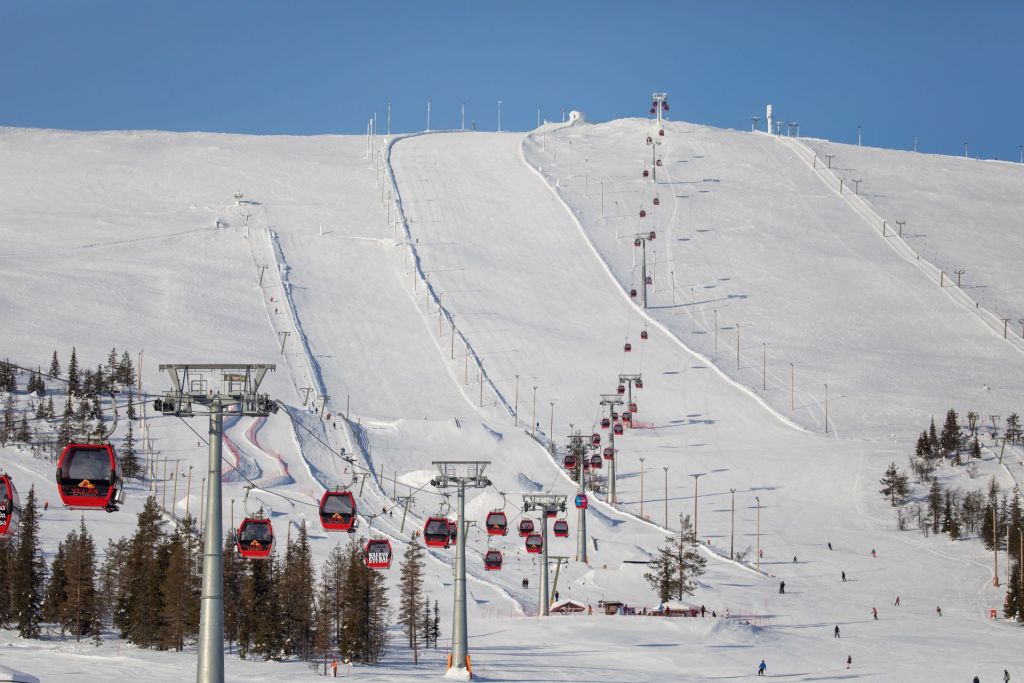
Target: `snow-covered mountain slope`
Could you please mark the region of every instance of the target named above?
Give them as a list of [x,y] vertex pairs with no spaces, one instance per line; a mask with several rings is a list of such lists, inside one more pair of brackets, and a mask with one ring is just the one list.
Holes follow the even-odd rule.
[[[932,414],[942,415],[948,407],[1004,415],[1020,393],[1021,351],[974,311],[953,300],[913,262],[896,253],[848,202],[818,177],[804,151],[785,139],[676,122],[667,123],[662,138],[653,122],[633,119],[533,134],[524,142],[524,154],[577,213],[596,249],[625,290],[639,286],[639,250],[631,246],[635,232],[656,230],[659,236],[649,245],[648,266],[652,274],[651,314],[728,374],[754,390],[784,416],[820,433],[824,431],[825,384],[829,384],[829,430],[843,437],[911,437]],[[1014,251],[997,251],[988,255],[1010,279]],[[657,180],[640,177],[644,167],[657,172]],[[1016,177],[1020,170],[1002,165],[1003,174]],[[993,226],[995,233],[1010,233],[1010,227]],[[664,165],[653,166],[655,152]]]
[[[339,540],[318,530],[312,505],[326,485],[355,484],[351,467],[330,451],[344,448],[373,474],[360,489],[361,531],[388,534],[399,557],[412,530],[447,505],[427,484],[437,459],[486,459],[494,487],[470,493],[470,649],[481,676],[498,680],[588,680],[592,679],[695,680],[749,674],[763,656],[773,674],[791,679],[843,677],[846,654],[853,654],[856,673],[912,681],[973,675],[975,664],[1001,668],[1020,634],[985,619],[1003,592],[986,585],[990,563],[978,545],[900,534],[875,482],[891,459],[901,464],[929,414],[953,406],[1006,413],[1012,406],[1018,352],[919,281],[874,237],[793,151],[768,138],[670,123],[660,185],[644,185],[640,175],[649,124],[623,121],[545,131],[544,137],[477,133],[424,135],[395,141],[374,170],[362,138],[286,138],[154,133],[77,134],[3,130],[0,206],[5,272],[18,287],[0,292],[7,339],[2,354],[27,365],[46,364],[54,347],[97,363],[111,347],[145,349],[144,385],[151,394],[167,386],[155,363],[238,360],[279,364],[266,388],[288,408],[262,423],[244,417],[227,430],[241,463],[268,489],[250,494],[282,523],[312,520],[318,559]],[[642,372],[645,387],[636,393],[641,426],[617,439],[619,510],[596,500],[589,516],[590,564],[570,562],[558,577],[561,596],[656,606],[640,565],[663,539],[656,525],[694,511],[693,475],[700,472],[697,527],[712,559],[693,601],[720,612],[755,615],[764,630],[742,624],[595,616],[537,622],[519,615],[536,610],[534,561],[514,533],[494,543],[507,553],[502,573],[482,571],[483,515],[502,504],[515,523],[522,492],[575,490],[554,459],[528,432],[562,443],[571,425],[588,433],[599,418],[598,394],[613,393],[619,372]],[[641,197],[658,234],[650,318],[627,299]],[[187,471],[205,472],[206,448],[177,418],[152,418],[157,456]],[[25,655],[22,669],[53,677],[81,664],[82,652],[1,637]],[[769,392],[760,391],[760,339],[769,328],[773,349],[806,351],[797,361],[797,411],[788,411],[788,373],[769,358]],[[10,448],[3,450],[3,466],[53,499],[51,464]],[[136,488],[122,513],[87,518],[100,540],[129,533],[144,492]],[[428,563],[428,591],[450,612],[451,551],[436,551]],[[691,324],[684,283],[705,283],[721,314],[720,351],[715,355],[711,301],[704,301]],[[398,649],[381,669],[359,675],[399,681],[436,676],[436,669],[411,669]],[[736,550],[762,545],[762,575],[728,561],[734,488]],[[80,516],[51,506],[42,521],[49,553]],[[187,674],[193,659],[122,650],[124,671],[148,661]],[[815,373],[839,366],[826,438]],[[238,672],[257,680],[299,679],[302,673],[255,664]],[[228,479],[224,495],[241,515],[244,482]],[[326,398],[323,419],[304,404],[305,388]],[[740,372],[734,369],[735,319],[744,324]],[[954,636],[972,656],[950,663],[947,644]],[[395,498],[416,493],[404,530]],[[575,536],[553,540],[552,551],[573,558]],[[948,334],[972,363],[951,363]],[[677,308],[673,309],[669,263],[676,269]],[[899,352],[878,347],[899,334]],[[600,183],[604,183],[606,219],[600,220]],[[883,611],[879,623],[868,623],[872,605]],[[659,188],[659,208],[649,205],[651,187]],[[898,593],[906,605],[887,608]]]

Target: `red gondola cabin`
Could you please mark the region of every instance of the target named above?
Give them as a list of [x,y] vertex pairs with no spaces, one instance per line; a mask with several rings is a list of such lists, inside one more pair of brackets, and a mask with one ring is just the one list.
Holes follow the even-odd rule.
[[646,211],[642,209],[641,209],[639,213],[639,217],[642,218],[646,217]]
[[664,129],[660,129],[659,131],[659,135],[660,137],[664,137],[665,136],[665,132]]
[[538,554],[542,552],[543,548],[543,540],[540,534],[531,534],[526,537],[525,545],[527,552],[533,554]]
[[638,378],[635,382],[634,386],[638,389],[642,389],[643,388],[643,384],[642,379]]
[[578,493],[575,497],[575,505],[577,509],[587,509],[588,505],[588,496],[584,493]]
[[634,300],[637,296],[637,290],[634,288],[630,290],[630,297]]
[[634,402],[629,404],[629,412],[632,413],[636,413],[637,411],[637,404]]
[[576,455],[572,454],[567,454],[563,459],[563,467],[567,470],[572,470],[576,469],[577,465],[577,459]]
[[556,537],[569,537],[569,526],[567,520],[563,519],[557,519],[553,525],[553,530]]
[[631,343],[627,342],[624,345],[624,352],[631,352],[632,348]]
[[375,538],[368,541],[364,549],[366,567],[373,569],[389,569],[392,561],[392,548],[389,540],[382,538]]
[[617,435],[623,435],[623,425],[621,424],[616,424],[614,428],[614,434]]
[[646,178],[649,177],[649,171],[646,169],[644,169],[642,173],[642,177]]
[[523,518],[525,519],[521,520],[518,527],[519,535],[524,538],[529,536],[534,532],[535,528],[533,520],[528,518]]
[[507,518],[505,512],[500,510],[496,510],[489,513],[486,518],[485,522],[486,530],[489,535],[507,535]]
[[0,540],[13,537],[17,530],[19,523],[21,510],[17,491],[9,475],[0,473]]
[[658,197],[654,197],[653,199],[653,203],[655,206],[659,206],[660,205],[660,201]]
[[[640,335],[642,340],[647,340],[649,337],[648,331],[645,329],[641,331],[641,335]],[[639,383],[639,380],[637,380],[637,383]]]
[[239,528],[237,538],[237,547],[242,557],[249,559],[266,559],[270,556],[274,543],[273,525],[269,519],[257,516],[244,519]]
[[599,454],[595,454],[590,457],[590,467],[594,469],[600,469],[603,467],[602,458]]
[[609,460],[614,459],[614,449],[611,447],[606,447],[603,452],[604,459]]
[[500,571],[503,564],[503,556],[500,550],[493,549],[488,549],[484,555],[484,568],[488,571]]
[[56,474],[59,495],[64,506],[70,509],[104,509],[108,511],[117,510],[118,496],[121,486],[121,481],[115,455],[112,447],[108,444],[79,444],[71,443],[64,448],[59,459]]
[[625,394],[625,385],[620,383],[617,387],[617,392],[620,396],[621,395]]
[[601,427],[605,429],[610,428],[611,424],[611,422],[609,418],[602,418],[601,421]]
[[449,547],[451,540],[452,526],[454,526],[449,519],[440,517],[430,517],[425,524],[423,534],[425,545],[429,547],[438,547],[445,548]]
[[353,494],[348,491],[325,491],[321,499],[319,507],[319,515],[323,528],[328,531],[337,531],[355,533],[356,505]]
[[599,446],[601,443],[601,437],[599,433],[593,433],[591,439],[591,444],[594,446]]

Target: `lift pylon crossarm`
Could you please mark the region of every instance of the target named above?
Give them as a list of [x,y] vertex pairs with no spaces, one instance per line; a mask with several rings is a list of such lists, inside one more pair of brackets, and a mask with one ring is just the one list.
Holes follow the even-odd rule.
[[154,409],[162,413],[185,417],[194,416],[193,403],[209,407],[216,399],[223,405],[239,404],[241,414],[249,416],[266,416],[279,410],[278,404],[267,395],[259,393],[259,388],[267,372],[276,370],[275,364],[159,364],[159,371],[168,371],[173,389],[154,401]]

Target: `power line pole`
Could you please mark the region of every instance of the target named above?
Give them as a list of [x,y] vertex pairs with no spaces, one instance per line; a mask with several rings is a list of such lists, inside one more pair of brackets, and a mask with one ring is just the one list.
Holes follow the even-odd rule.
[[668,528],[668,472],[669,466],[663,466],[664,474],[664,525],[667,530]]
[[644,462],[645,458],[640,456],[639,460],[640,464],[640,515],[641,519],[644,519]]
[[483,473],[490,461],[435,461],[431,464],[437,467],[439,474],[431,480],[431,484],[440,489],[446,489],[453,486],[457,488],[457,526],[454,590],[454,604],[452,634],[452,648],[448,661],[448,671],[463,670],[471,677],[472,671],[468,647],[466,596],[465,546],[468,529],[465,514],[465,487],[482,488],[490,486],[491,482]]
[[558,494],[523,494],[523,512],[535,511],[541,511],[540,520],[542,531],[541,586],[541,603],[538,616],[548,616],[550,603],[549,585],[548,522],[548,514],[556,514],[560,511],[565,513],[566,505],[566,496]]
[[158,370],[169,372],[173,389],[154,401],[155,410],[166,415],[193,417],[193,404],[209,407],[209,456],[207,480],[210,484],[206,504],[199,643],[196,683],[224,683],[222,514],[222,456],[223,410],[226,405],[238,404],[240,415],[265,417],[279,409],[267,394],[257,393],[267,372],[276,369],[274,364],[183,364],[167,365],[161,364]]

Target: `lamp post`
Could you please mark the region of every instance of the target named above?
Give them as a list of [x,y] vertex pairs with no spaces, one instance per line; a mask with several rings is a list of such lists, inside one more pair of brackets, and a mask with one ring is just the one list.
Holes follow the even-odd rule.
[[756,505],[756,568],[759,573],[760,570],[759,566],[760,564],[761,549],[760,551],[760,504],[759,497],[755,497]]
[[639,457],[640,467],[640,516],[642,520],[644,517],[644,463],[645,457]]
[[698,540],[698,528],[697,524],[698,516],[698,483],[699,477],[704,476],[705,473],[696,473],[688,475],[694,478],[694,510],[693,527],[694,539]]
[[668,477],[667,473],[669,468],[668,466],[663,466],[664,474],[664,525],[667,530],[668,527]]
[[497,103],[497,132],[501,132],[501,112],[502,100],[498,98]]
[[862,128],[859,124],[857,127],[857,141],[858,147],[861,146],[861,136]]
[[732,488],[730,489],[731,497],[731,522],[730,545],[730,559],[734,559],[734,540],[735,518],[735,493],[736,489]]
[[550,443],[551,441],[552,452],[554,452],[554,431],[553,427],[554,413],[555,400],[551,400],[550,405],[551,409],[550,414],[549,437]]
[[536,428],[537,424],[536,417],[536,393],[537,387],[535,384],[533,387],[533,405],[531,425],[531,431],[533,436],[536,437]]

